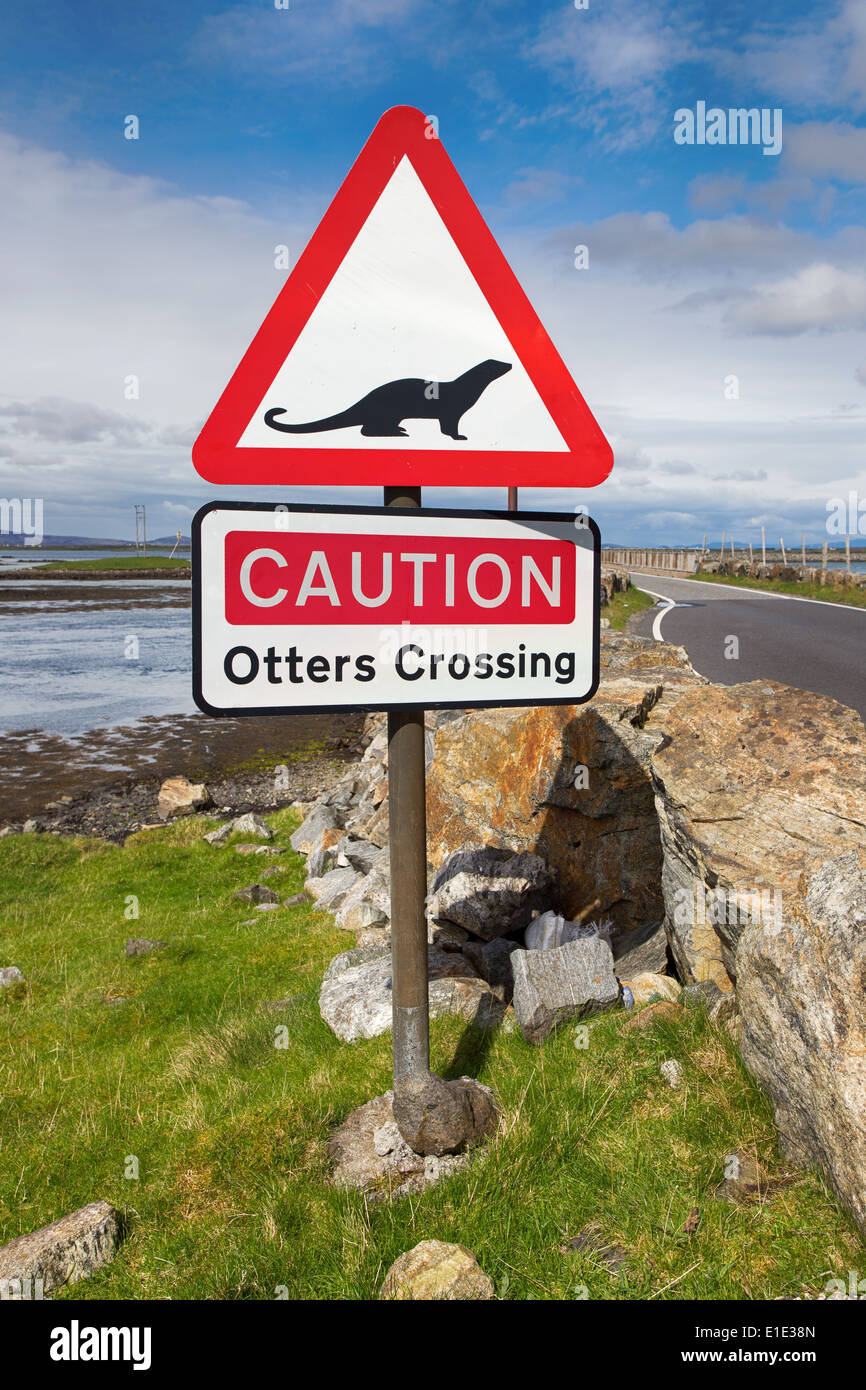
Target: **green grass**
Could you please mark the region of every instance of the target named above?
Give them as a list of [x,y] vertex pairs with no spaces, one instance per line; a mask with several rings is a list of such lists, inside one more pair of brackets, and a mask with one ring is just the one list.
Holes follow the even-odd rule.
[[125,571],[190,568],[190,557],[172,559],[163,555],[155,555],[147,558],[139,557],[115,557],[95,559],[57,561],[39,565],[39,573],[52,573],[84,571]]
[[631,586],[627,591],[615,593],[612,597],[611,602],[601,610],[601,616],[610,619],[611,630],[623,630],[627,624],[632,615],[654,606],[656,600],[638,588]]
[[[198,817],[132,837],[124,848],[82,839],[21,835],[0,840],[0,962],[18,964],[27,983],[0,993],[0,1241],[31,1230],[99,1197],[121,1209],[129,1232],[114,1263],[64,1296],[75,1298],[272,1299],[280,1286],[303,1299],[372,1299],[393,1259],[426,1237],[461,1242],[473,1250],[503,1299],[571,1299],[581,1292],[610,1299],[768,1298],[823,1287],[827,1277],[866,1267],[866,1250],[816,1174],[804,1173],[764,1204],[734,1208],[712,1194],[732,1148],[751,1145],[773,1174],[783,1171],[767,1105],[742,1069],[729,1036],[697,1010],[647,1033],[621,1033],[621,1011],[596,1021],[582,1050],[570,1026],[536,1050],[516,1032],[481,1034],[452,1019],[432,1022],[432,1062],[441,1075],[475,1074],[496,1088],[505,1111],[504,1132],[468,1170],[413,1198],[375,1204],[329,1186],[325,1144],[332,1125],[390,1084],[390,1036],[349,1046],[338,1042],[319,1018],[316,995],[328,959],[351,944],[328,917],[305,908],[259,913],[233,900],[232,891],[255,880],[264,864],[285,863],[286,873],[267,879],[290,894],[303,883],[303,863],[295,854],[251,859],[201,842],[212,821]],[[630,1252],[628,1275],[613,1277],[590,1257],[563,1251],[564,1242],[592,1220]],[[164,952],[127,961],[123,942],[140,934],[169,942]],[[684,1065],[685,1086],[672,1092],[658,1071],[669,1056]],[[283,811],[269,817],[284,842],[294,820]],[[296,995],[297,1004],[273,1014],[261,1004]],[[123,918],[131,894],[139,897],[139,920]],[[694,1235],[682,1231],[694,1206],[702,1215]],[[139,1158],[138,1181],[123,1176],[130,1154]],[[278,1025],[287,1027],[288,1048],[274,1047]]]
[[866,607],[866,589],[853,586],[837,587],[830,584],[823,586],[815,582],[805,582],[776,579],[760,579],[748,577],[733,577],[710,574],[689,574],[681,577],[707,582],[793,595],[802,598],[810,598],[857,607]]

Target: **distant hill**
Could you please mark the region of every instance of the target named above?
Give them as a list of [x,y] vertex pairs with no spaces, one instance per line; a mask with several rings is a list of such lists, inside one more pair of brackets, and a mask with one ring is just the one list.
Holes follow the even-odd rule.
[[[42,548],[73,548],[77,549],[94,548],[117,548],[121,550],[135,550],[135,541],[96,537],[45,534],[42,540]],[[34,549],[41,548],[26,545],[27,538],[19,534],[0,535],[0,550],[21,548]],[[177,542],[176,534],[152,539],[148,538],[147,547],[173,547]],[[179,548],[188,548],[190,544],[190,536],[182,536]]]

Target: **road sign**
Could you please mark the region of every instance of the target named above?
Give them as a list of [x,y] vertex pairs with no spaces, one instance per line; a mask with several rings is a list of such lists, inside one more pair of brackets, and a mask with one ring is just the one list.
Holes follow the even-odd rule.
[[397,107],[383,115],[239,365],[193,447],[193,461],[202,477],[215,484],[322,484],[589,486],[602,482],[612,467],[611,449],[445,151],[432,120],[411,107]]
[[193,521],[194,700],[202,710],[215,715],[244,715],[335,710],[382,710],[579,703],[594,694],[598,680],[599,534],[590,518],[534,513],[509,513],[230,503],[212,503],[201,509]]

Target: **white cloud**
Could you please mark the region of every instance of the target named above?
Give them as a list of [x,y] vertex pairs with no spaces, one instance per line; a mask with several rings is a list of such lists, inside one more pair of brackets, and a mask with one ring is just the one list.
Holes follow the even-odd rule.
[[220,62],[255,72],[257,79],[266,82],[280,81],[288,77],[305,81],[356,86],[377,83],[399,64],[401,53],[405,56],[406,47],[422,43],[432,20],[442,21],[442,3],[432,9],[419,0],[328,0],[292,0],[288,8],[279,10],[271,6],[239,5],[205,19],[193,41],[194,57],[209,63]]
[[786,126],[785,133],[784,159],[788,167],[819,179],[832,179],[851,184],[866,183],[866,128],[841,121],[831,122],[810,122]]
[[866,228],[859,226],[848,227],[831,239],[823,240],[812,233],[750,215],[734,215],[711,219],[697,219],[678,228],[666,212],[620,212],[592,223],[579,223],[557,230],[551,237],[551,246],[564,257],[577,244],[589,245],[592,265],[597,269],[624,268],[656,282],[673,277],[679,285],[694,274],[725,279],[768,269],[802,266],[804,261],[830,255],[837,261],[860,265],[866,258]]
[[778,282],[760,287],[744,302],[736,305],[730,312],[731,321],[744,332],[782,336],[814,332],[830,332],[866,328],[866,272],[843,270],[826,262],[809,266]]

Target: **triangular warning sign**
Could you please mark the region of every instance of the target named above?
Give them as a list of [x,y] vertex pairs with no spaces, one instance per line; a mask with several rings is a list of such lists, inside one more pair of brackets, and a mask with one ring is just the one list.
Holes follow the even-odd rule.
[[193,447],[193,463],[203,477],[216,484],[305,484],[591,486],[605,479],[613,463],[610,447],[448,157],[431,122],[419,110],[400,106],[383,115],[230,381]]

